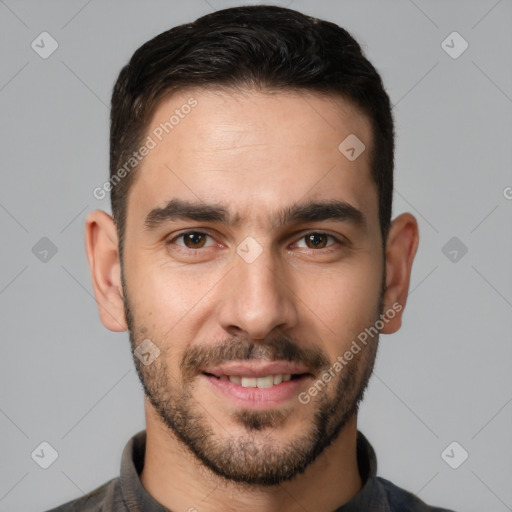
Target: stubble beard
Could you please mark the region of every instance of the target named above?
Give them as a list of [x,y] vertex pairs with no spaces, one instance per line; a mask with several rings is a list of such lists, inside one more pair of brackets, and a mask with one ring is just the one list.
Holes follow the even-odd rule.
[[[259,411],[241,409],[231,414],[236,424],[244,428],[245,434],[235,437],[210,416],[193,395],[194,385],[193,366],[198,359],[218,361],[221,354],[229,359],[283,359],[310,364],[316,356],[315,367],[327,370],[330,363],[323,352],[317,351],[305,352],[287,337],[275,337],[266,344],[255,344],[245,340],[231,340],[219,346],[213,357],[210,347],[197,347],[183,356],[180,367],[188,368],[189,374],[187,378],[174,379],[168,368],[167,344],[152,340],[161,349],[161,354],[152,364],[145,366],[134,353],[136,346],[149,335],[146,327],[136,325],[134,315],[129,303],[127,291],[123,279],[125,313],[130,335],[131,350],[135,366],[146,396],[166,427],[199,461],[215,475],[242,487],[273,486],[292,479],[303,472],[338,436],[344,427],[357,413],[372,373],[377,352],[379,335],[377,335],[345,366],[331,383],[331,389],[322,389],[315,400],[304,406],[297,401],[296,407],[309,407],[313,409],[312,418],[304,433],[286,442],[276,443],[271,430],[284,426],[294,408],[283,408]],[[374,321],[382,312],[382,289]],[[322,369],[316,375],[323,374]]]

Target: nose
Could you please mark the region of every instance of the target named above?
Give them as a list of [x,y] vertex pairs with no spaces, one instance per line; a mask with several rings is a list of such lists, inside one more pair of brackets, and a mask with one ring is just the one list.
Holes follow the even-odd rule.
[[228,274],[221,300],[219,315],[219,320],[223,328],[231,335],[247,337],[254,340],[263,340],[275,329],[285,331],[295,326],[298,321],[296,303],[297,299],[294,294],[285,269],[275,261],[270,249],[266,248],[254,261],[248,262],[237,255],[235,262],[235,268]]

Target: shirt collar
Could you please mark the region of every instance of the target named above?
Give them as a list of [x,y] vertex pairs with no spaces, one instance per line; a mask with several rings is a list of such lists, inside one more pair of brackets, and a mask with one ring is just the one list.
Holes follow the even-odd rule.
[[123,452],[121,461],[120,482],[122,497],[129,512],[171,512],[155,500],[146,490],[143,486],[140,477],[144,464],[146,440],[146,430],[142,430],[133,436],[126,445]]
[[377,512],[391,512],[383,495],[381,487],[378,483],[376,476],[377,468],[377,461],[375,452],[372,446],[365,436],[359,431],[357,431],[357,440],[356,448],[358,467],[362,483],[362,487],[352,499],[333,512],[358,512],[370,510]]

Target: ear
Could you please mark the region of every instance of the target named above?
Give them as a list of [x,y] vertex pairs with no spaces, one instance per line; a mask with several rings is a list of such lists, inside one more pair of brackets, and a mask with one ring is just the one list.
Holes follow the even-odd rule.
[[128,327],[125,319],[121,280],[120,261],[118,249],[118,240],[117,229],[111,216],[102,210],[95,210],[88,215],[85,226],[85,243],[90,272],[101,321],[108,330],[119,332],[126,331]]
[[388,314],[388,320],[380,332],[390,334],[399,330],[401,326],[401,321],[407,298],[413,261],[416,253],[419,241],[418,225],[415,217],[408,213],[404,213],[394,219],[391,225],[386,245],[386,285],[383,302],[384,306],[383,315],[387,311],[392,310],[396,313],[392,319]]

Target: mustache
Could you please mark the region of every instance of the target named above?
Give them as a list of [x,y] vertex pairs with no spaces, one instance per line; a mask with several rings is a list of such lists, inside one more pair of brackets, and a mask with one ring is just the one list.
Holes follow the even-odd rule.
[[182,357],[180,363],[183,380],[187,382],[208,367],[235,360],[264,360],[268,361],[283,360],[305,365],[310,373],[314,375],[330,367],[330,361],[326,354],[319,348],[312,348],[302,347],[300,343],[284,336],[279,336],[260,342],[255,342],[246,338],[235,338],[208,346],[195,346],[186,351]]

